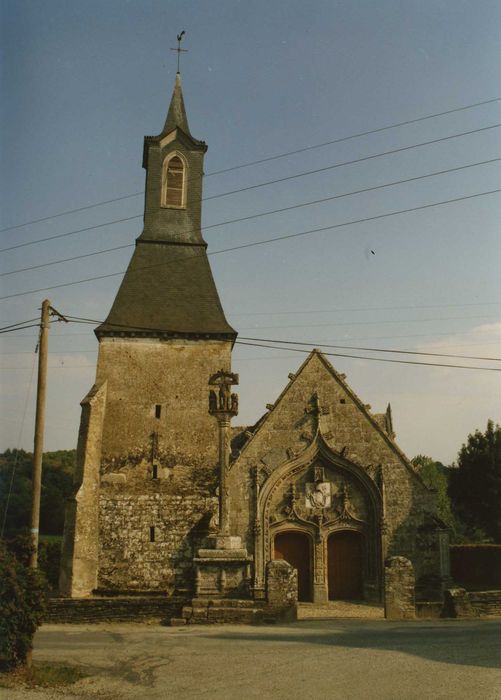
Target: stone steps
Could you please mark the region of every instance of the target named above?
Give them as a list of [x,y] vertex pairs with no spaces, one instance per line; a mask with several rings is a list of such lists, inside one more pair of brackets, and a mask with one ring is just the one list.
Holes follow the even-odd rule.
[[222,599],[198,598],[192,600],[191,605],[184,606],[182,610],[182,616],[188,624],[211,624],[222,623],[245,624],[272,624],[282,619],[281,611],[269,605],[264,601],[257,601],[245,599]]

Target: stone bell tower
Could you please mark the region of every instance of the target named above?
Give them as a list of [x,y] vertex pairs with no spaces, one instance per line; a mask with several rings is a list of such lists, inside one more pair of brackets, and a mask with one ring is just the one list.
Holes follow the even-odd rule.
[[144,138],[143,165],[146,171],[144,227],[109,314],[95,332],[100,343],[95,384],[82,403],[74,497],[68,503],[60,584],[62,592],[75,597],[88,595],[95,589],[118,591],[187,590],[190,584],[194,532],[213,507],[218,465],[218,426],[207,410],[207,380],[221,369],[231,372],[231,350],[237,334],[226,321],[212,275],[201,230],[203,159],[208,146],[190,134],[179,76],[178,72],[168,112],[161,134]]

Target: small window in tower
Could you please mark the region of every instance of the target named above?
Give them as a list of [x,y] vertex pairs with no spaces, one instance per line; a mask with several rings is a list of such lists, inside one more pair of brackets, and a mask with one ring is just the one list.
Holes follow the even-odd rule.
[[155,542],[155,526],[150,526],[149,531],[150,531],[149,536],[150,534],[150,542]]
[[345,398],[341,398],[340,401],[341,404],[345,404],[346,403],[346,399]]
[[155,418],[159,419],[161,417],[161,413],[162,407],[160,404],[156,404],[155,407]]
[[164,172],[164,205],[168,207],[184,207],[185,170],[185,166],[182,159],[176,155],[168,160],[166,168]]
[[157,464],[153,464],[152,467],[152,479],[158,479],[158,466]]

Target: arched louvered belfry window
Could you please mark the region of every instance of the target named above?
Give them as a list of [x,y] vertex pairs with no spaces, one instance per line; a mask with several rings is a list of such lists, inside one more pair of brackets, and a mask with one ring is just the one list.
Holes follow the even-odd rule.
[[186,180],[187,168],[184,160],[179,154],[174,154],[168,157],[164,163],[163,171],[162,194],[162,205],[166,207],[184,208],[186,200]]

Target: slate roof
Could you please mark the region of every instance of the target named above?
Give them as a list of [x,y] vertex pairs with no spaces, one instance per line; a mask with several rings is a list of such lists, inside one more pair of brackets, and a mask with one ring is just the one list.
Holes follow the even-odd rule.
[[134,253],[106,321],[96,329],[96,335],[109,334],[165,335],[185,337],[195,336],[224,337],[235,340],[237,333],[227,322],[217,292],[204,245],[176,244],[165,242],[146,242],[138,239]]

